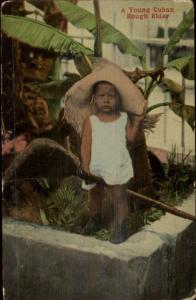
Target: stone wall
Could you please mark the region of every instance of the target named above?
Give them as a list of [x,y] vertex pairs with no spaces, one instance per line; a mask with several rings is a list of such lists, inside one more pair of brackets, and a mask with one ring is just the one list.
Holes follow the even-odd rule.
[[[90,237],[86,237],[53,229],[47,226],[41,226],[15,221],[11,219],[5,219],[3,227],[3,274],[6,300],[180,300],[191,292],[196,285],[196,223],[167,214],[151,225],[146,226],[139,232],[135,234],[122,244],[116,245]],[[195,214],[195,198],[193,194],[179,209]]]

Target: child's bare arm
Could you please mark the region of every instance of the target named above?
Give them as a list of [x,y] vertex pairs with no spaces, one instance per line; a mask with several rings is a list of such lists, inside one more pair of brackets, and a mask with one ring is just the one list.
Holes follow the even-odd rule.
[[128,143],[132,143],[134,142],[139,130],[141,126],[141,122],[142,122],[144,118],[146,113],[147,107],[148,102],[146,100],[143,110],[143,114],[141,115],[135,115],[135,118],[133,126],[128,118],[127,127],[127,141]]
[[92,136],[90,120],[91,119],[87,118],[84,123],[82,136],[81,147],[81,154],[82,168],[85,172],[89,174],[90,173],[89,168],[90,161],[91,157],[91,152]]
[[134,122],[134,123],[132,126],[130,120],[128,120],[127,125],[127,141],[128,143],[132,143],[134,142],[140,128],[141,123],[143,119],[143,116],[136,116]]

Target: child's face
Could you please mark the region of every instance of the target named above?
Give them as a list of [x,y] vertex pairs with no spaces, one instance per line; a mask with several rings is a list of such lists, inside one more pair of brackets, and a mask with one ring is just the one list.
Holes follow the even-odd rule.
[[99,111],[99,112],[103,112],[109,114],[114,113],[117,109],[120,100],[113,86],[107,83],[100,83],[97,87],[96,93],[95,93],[94,97],[94,101]]

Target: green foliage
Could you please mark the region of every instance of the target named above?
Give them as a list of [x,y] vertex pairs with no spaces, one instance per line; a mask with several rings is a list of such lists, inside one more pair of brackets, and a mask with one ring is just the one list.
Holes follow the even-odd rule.
[[143,215],[144,221],[144,225],[146,225],[151,224],[151,223],[156,221],[160,219],[163,214],[164,216],[164,212],[163,211],[156,208],[152,208],[148,210],[149,211],[144,212],[144,217]]
[[180,94],[183,90],[183,89],[182,85],[179,84],[174,81],[174,80],[164,77],[161,82],[160,87],[164,89],[164,91],[169,91],[175,94],[180,95]]
[[[158,86],[162,88],[164,92],[168,92],[169,91],[171,98],[172,102],[167,104],[172,111],[180,117],[184,119],[192,129],[193,131],[195,128],[195,124],[194,126],[195,120],[195,107],[189,105],[185,105],[183,100],[184,94],[184,87],[171,79],[167,78],[163,78],[162,83]],[[155,108],[161,106],[159,105],[155,106],[153,107]],[[151,109],[152,111],[152,106]]]
[[[159,192],[161,200],[162,201],[171,206],[181,205],[186,198],[193,190],[193,186],[195,178],[195,166],[187,164],[187,160],[191,152],[185,155],[182,153],[180,158],[177,152],[177,148],[173,144],[171,153],[167,156],[167,164],[164,165],[165,179],[160,181],[155,179],[156,187],[159,187]],[[143,219],[144,217],[144,224],[150,224],[155,221],[159,219],[163,214],[164,216],[164,211],[154,207],[144,212]]]
[[79,73],[82,77],[87,75],[92,72],[93,68],[92,64],[88,57],[89,56],[87,56],[83,54],[79,57],[75,57],[74,59],[74,63]]
[[185,78],[190,80],[194,80],[194,57],[192,56],[185,56],[171,61],[163,66],[169,69],[170,68],[174,68],[179,71],[181,72],[184,77]]
[[57,53],[62,54],[66,53],[75,56],[80,56],[82,52],[87,55],[92,55],[93,51],[74,40],[70,37],[61,31],[53,27],[42,22],[37,21],[30,18],[18,16],[2,15],[1,25],[4,32],[9,36],[22,42],[29,44],[33,47],[41,48],[49,51],[52,50]]
[[66,79],[50,81],[46,83],[42,83],[39,85],[40,91],[40,93],[47,101],[50,113],[51,118],[52,116],[53,121],[58,121],[61,108],[61,100],[69,88],[81,78],[79,75],[70,73],[66,73],[65,78]]
[[194,21],[194,12],[192,7],[177,27],[173,34],[172,35],[162,54],[161,58],[162,60],[163,56],[169,54],[173,48],[181,39],[188,29],[193,25]]
[[195,126],[195,107],[189,105],[185,105],[178,103],[172,102],[169,106],[173,112],[186,121],[192,129],[194,132]]
[[86,221],[88,213],[87,200],[86,193],[80,193],[80,195],[77,194],[76,191],[71,184],[61,183],[54,191],[50,193],[46,203],[44,212],[47,220],[50,225],[57,226],[69,231],[73,232],[80,232]]
[[195,166],[187,163],[187,160],[191,152],[186,155],[182,153],[180,158],[178,154],[176,146],[172,146],[172,152],[168,155],[167,160],[167,164],[164,165],[165,177],[166,179],[161,182],[159,182],[159,186],[161,190],[161,196],[164,201],[171,205],[177,205],[182,203],[183,199],[185,199],[187,195],[191,193],[193,189],[193,186],[195,178]]
[[109,240],[110,235],[109,230],[108,230],[104,228],[100,230],[95,233],[95,237],[98,239],[106,241],[107,240]]
[[190,80],[194,80],[195,78],[195,60],[193,56],[186,65],[184,65],[181,71],[181,72],[184,77],[185,78]]
[[47,178],[36,178],[35,180],[44,190],[49,191],[50,189],[50,184]]
[[[161,56],[156,65],[156,66],[163,65],[163,60],[164,56],[169,54],[174,47],[181,39],[186,32],[190,29],[194,22],[194,15],[193,8],[189,10],[189,11],[177,27],[173,34],[172,35],[168,43],[165,47],[163,52],[162,52]],[[183,77],[192,79],[194,70],[190,69],[192,68],[186,66],[190,64],[192,58],[183,58],[185,59],[174,60],[168,63],[165,67],[169,67],[167,68],[174,67],[182,71],[185,68],[186,71],[183,72]],[[147,99],[153,90],[155,86],[155,85],[152,79],[147,88],[146,89]]]
[[[88,11],[82,8],[67,1],[58,0],[54,0],[55,4],[67,19],[70,23],[79,28],[83,28],[89,30],[95,37],[96,33],[96,20],[94,15]],[[107,43],[112,43],[116,45],[122,53],[126,54],[130,54],[137,57],[141,60],[144,55],[142,51],[136,46],[122,33],[106,21],[102,20],[101,23],[101,34],[102,42]]]
[[[2,29],[7,35],[20,41],[31,45],[31,46],[53,51],[59,54],[67,54],[74,57],[74,62],[81,76],[89,74],[92,70],[92,66],[88,56],[93,54],[93,51],[82,45],[59,30],[44,23],[25,17],[2,15]],[[82,194],[79,196],[71,185],[62,184],[58,187],[56,183],[52,184],[47,178],[37,179],[37,182],[43,190],[49,194],[48,200],[44,209],[40,209],[40,217],[43,224],[48,225],[59,226],[69,231],[80,232],[83,227],[86,223],[88,218],[88,212],[86,195]],[[166,180],[159,183],[163,199],[172,205],[179,204],[187,193],[190,192],[195,176],[195,169],[191,166],[186,164],[186,157],[182,157],[181,161],[176,161],[177,158],[176,149],[173,149],[171,154],[168,158],[168,163],[165,167]],[[51,112],[53,110],[53,118],[57,121],[60,108],[60,99],[64,94],[80,77],[74,78],[68,77],[64,80],[59,80],[59,58],[57,58],[53,72],[50,78],[50,82],[40,85],[41,93],[47,100]],[[91,32],[96,40],[96,23],[95,16],[82,8],[67,1],[57,0],[53,0],[56,5],[73,25],[80,28],[84,28]],[[117,46],[122,53],[126,54],[128,53],[139,58],[144,67],[144,53],[128,39],[125,35],[108,23],[102,20],[101,23],[101,33],[102,41],[106,43],[111,43]],[[179,116],[186,120],[193,130],[194,128],[194,107],[183,104],[182,99],[183,87],[170,79],[164,77],[162,81],[162,86],[165,91],[170,91],[172,103],[167,105]],[[193,9],[191,9],[180,23],[171,37],[162,54],[161,59],[157,64],[162,63],[164,55],[168,55],[183,36],[188,29],[193,25]],[[194,56],[188,56],[172,60],[164,66],[167,68],[174,68],[182,73],[183,77],[191,80],[194,79]],[[144,213],[144,223],[148,224],[160,218],[163,212],[155,208],[151,208],[149,211]],[[138,230],[143,218],[140,212],[134,212],[130,217],[130,224],[132,231]],[[102,229],[95,233],[96,237],[103,240],[107,240],[109,233],[107,229]],[[152,80],[146,87],[145,92],[146,99],[150,94],[157,83]],[[164,104],[155,105],[154,108]]]
[[59,101],[68,89],[81,78],[79,75],[70,73],[66,73],[64,79],[58,80],[50,81],[46,83],[43,83],[39,85],[41,94],[44,97],[48,100],[54,100]]
[[61,181],[59,178],[49,177],[43,178],[45,177],[41,177],[39,178],[35,178],[35,182],[36,182],[39,188],[40,188],[45,192],[47,192],[44,194],[48,194],[56,189],[59,185]]

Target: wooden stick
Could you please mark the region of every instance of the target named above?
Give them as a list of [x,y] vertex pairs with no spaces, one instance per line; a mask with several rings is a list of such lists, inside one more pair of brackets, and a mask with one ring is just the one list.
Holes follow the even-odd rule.
[[[129,189],[127,189],[127,192],[128,194],[136,196],[139,200],[147,202],[153,206],[154,206],[162,210],[170,213],[179,217],[180,217],[191,220],[192,221],[196,221],[196,216],[193,215],[178,209],[167,204],[163,203],[159,201],[146,196],[142,194],[136,192]],[[84,172],[83,171],[80,177],[81,177],[85,179],[90,179],[90,181],[89,183],[93,181],[99,183],[106,184],[103,179],[97,176],[91,174],[89,175]]]
[[172,207],[166,204],[141,194],[128,189],[127,188],[127,193],[136,196],[138,199],[139,197],[141,201],[144,200],[149,203],[153,206],[157,207],[162,210],[170,213],[179,217],[180,217],[194,221],[196,221],[196,216],[192,215],[188,213],[178,209],[174,207]]

